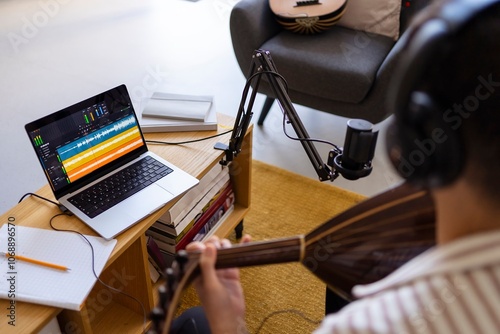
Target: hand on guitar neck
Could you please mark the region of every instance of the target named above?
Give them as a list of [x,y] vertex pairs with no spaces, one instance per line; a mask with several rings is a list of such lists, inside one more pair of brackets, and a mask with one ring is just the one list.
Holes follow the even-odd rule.
[[[201,270],[201,276],[194,281],[194,285],[204,308],[212,333],[240,333],[244,332],[245,324],[245,302],[240,281],[239,269],[235,268],[215,270],[215,266],[217,255],[217,248],[227,248],[231,247],[230,241],[226,239],[219,240],[217,237],[213,237],[205,243],[196,242],[188,245],[187,251],[200,251],[199,265]],[[242,239],[241,243],[246,243],[251,241],[251,236],[245,235]]]

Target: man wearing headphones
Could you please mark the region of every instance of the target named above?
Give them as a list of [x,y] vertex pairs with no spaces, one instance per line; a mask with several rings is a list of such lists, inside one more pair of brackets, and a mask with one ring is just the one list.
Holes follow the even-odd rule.
[[[407,40],[390,97],[393,104],[394,121],[388,129],[388,154],[400,174],[410,182],[430,189],[436,204],[436,247],[418,256],[381,281],[368,285],[355,287],[353,292],[358,299],[336,313],[326,317],[316,333],[500,333],[500,178],[497,174],[500,169],[500,38],[500,0],[454,0],[444,2],[439,0],[417,17],[412,27],[405,36]],[[236,269],[215,271],[216,247],[229,246],[227,240],[213,240],[206,244],[190,245],[204,250],[200,261],[202,276],[196,284],[212,333],[244,333],[244,300]]]

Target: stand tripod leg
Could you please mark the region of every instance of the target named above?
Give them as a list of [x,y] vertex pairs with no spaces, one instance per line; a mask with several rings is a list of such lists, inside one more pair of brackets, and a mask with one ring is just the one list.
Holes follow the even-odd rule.
[[263,108],[262,108],[260,116],[257,123],[259,125],[263,125],[263,123],[273,104],[275,99],[270,97],[266,97]]

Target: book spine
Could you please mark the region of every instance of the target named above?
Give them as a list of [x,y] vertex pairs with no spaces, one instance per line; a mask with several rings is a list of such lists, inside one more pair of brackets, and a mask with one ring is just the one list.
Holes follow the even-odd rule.
[[223,188],[218,191],[202,209],[199,213],[197,217],[190,222],[179,235],[175,236],[168,233],[160,228],[157,228],[156,223],[146,231],[146,236],[154,238],[154,239],[159,249],[162,253],[166,253],[175,254],[176,250],[176,246],[204,215],[204,213],[211,209],[213,211],[215,206],[221,203],[227,196],[229,189],[232,193],[232,188],[230,180],[225,183]]
[[[193,226],[195,221],[201,216],[207,206],[221,190],[225,188],[230,181],[229,173],[224,178],[219,181],[216,186],[215,186],[205,195],[203,200],[199,202],[181,222],[174,228],[175,230],[174,235],[180,239],[179,235],[182,235],[185,230],[187,230]],[[160,225],[155,225],[156,227],[160,227]]]
[[144,118],[142,118],[141,126],[141,130],[143,130],[143,133],[169,132],[195,131],[212,131],[217,130],[218,126],[217,122],[206,122],[202,123],[198,122],[179,122],[171,124],[167,122],[163,124],[159,123],[155,125],[156,124],[149,124],[144,122]]
[[218,201],[220,197],[224,194],[224,192],[230,185],[231,184],[229,180],[228,180],[221,189],[218,190],[203,207],[199,210],[197,210],[198,212],[194,219],[180,232],[178,234],[176,237],[176,243],[178,243],[197,223],[214,204],[214,203]]
[[160,268],[160,272],[161,272],[166,269],[166,265],[164,261],[159,248],[153,237],[149,236],[148,235],[147,242],[147,247],[148,255],[156,265]]
[[198,233],[194,236],[192,241],[201,241],[212,231],[214,227],[218,225],[227,218],[229,212],[230,213],[234,210],[234,206],[232,203],[229,207],[223,206],[225,207],[218,212],[220,213],[217,218],[218,219],[214,219],[206,224],[201,229]]
[[234,205],[233,205],[229,207],[229,208],[219,220],[212,225],[209,226],[209,228],[202,229],[193,239],[193,241],[202,241],[208,239],[213,233],[217,226],[221,225],[228,217],[234,210]]
[[214,201],[209,208],[189,231],[185,235],[176,245],[175,249],[178,251],[185,248],[186,245],[191,242],[194,238],[206,224],[215,225],[223,215],[229,208],[234,202],[234,192],[230,183],[222,192],[215,202]]
[[159,269],[154,262],[149,256],[148,258],[148,267],[151,279],[152,282],[155,283],[157,282],[161,275]]
[[162,229],[158,229],[153,225],[147,230],[146,231],[146,235],[149,236],[153,237],[155,240],[159,240],[170,244],[175,244],[175,240],[176,236],[171,234],[166,231]]
[[190,190],[179,200],[163,215],[158,220],[165,224],[173,224],[181,219],[188,213],[190,209],[194,207],[197,202],[202,199],[204,195],[223,175],[228,173],[228,169],[223,167],[221,164],[216,164],[203,176],[198,184]]
[[157,243],[160,250],[160,251],[164,251],[172,253],[175,253],[175,245],[168,243],[163,242],[158,240],[156,240]]
[[173,222],[169,225],[173,225],[175,230],[179,232],[180,226],[187,220],[192,220],[210,201],[220,190],[225,188],[227,184],[230,180],[230,177],[228,173],[224,173],[211,186],[202,196],[200,200],[195,203],[187,210],[187,214],[183,215],[181,219]]
[[194,237],[192,241],[199,241],[203,240],[206,235],[217,225],[220,224],[221,221],[226,219],[228,215],[228,212],[232,212],[234,208],[235,198],[233,189],[228,194],[226,200],[219,208],[216,212],[212,219],[211,219],[203,226],[201,228]]

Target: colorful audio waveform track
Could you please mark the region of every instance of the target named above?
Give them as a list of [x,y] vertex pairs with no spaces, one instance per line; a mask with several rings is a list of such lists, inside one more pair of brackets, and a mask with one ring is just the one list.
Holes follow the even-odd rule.
[[79,139],[61,147],[57,150],[62,161],[68,160],[74,156],[87,150],[125,131],[136,126],[136,124],[134,116],[128,116],[128,117],[107,126],[97,131],[91,133]]
[[60,157],[66,173],[70,181],[73,182],[78,179],[97,169],[107,163],[118,158],[142,145],[142,139],[134,117],[130,116],[106,127],[100,130],[62,147],[57,151]]

